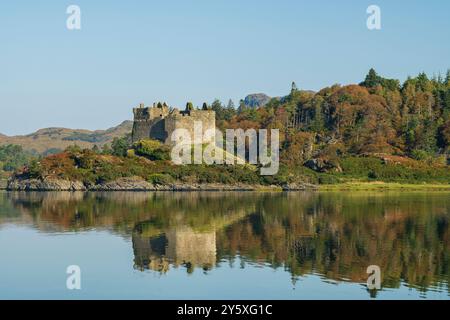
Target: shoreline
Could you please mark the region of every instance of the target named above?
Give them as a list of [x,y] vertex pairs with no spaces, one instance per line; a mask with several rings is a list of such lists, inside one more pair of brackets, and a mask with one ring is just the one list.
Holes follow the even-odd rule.
[[82,191],[121,192],[125,191],[142,192],[169,191],[169,192],[222,191],[234,192],[238,191],[257,192],[278,192],[301,191],[392,191],[450,191],[450,184],[405,183],[385,182],[376,181],[370,182],[346,182],[338,184],[329,184],[317,185],[305,183],[299,184],[273,185],[228,184],[212,183],[198,183],[192,184],[188,183],[158,184],[152,184],[140,178],[134,177],[130,178],[123,178],[102,184],[93,185],[87,186],[78,181],[71,181],[54,179],[42,180],[33,179],[21,180],[0,181],[0,190],[9,191],[39,192],[56,191]]
[[7,186],[2,190],[13,191],[103,191],[140,191],[144,192],[162,191],[180,192],[189,191],[270,191],[270,192],[316,190],[318,186],[310,184],[289,184],[281,186],[279,185],[255,185],[242,183],[234,184],[206,183],[186,183],[178,182],[167,184],[152,184],[139,177],[131,177],[127,178],[122,178],[112,181],[100,184],[86,185],[79,181],[72,181],[56,179],[28,179],[22,180],[14,179],[8,181]]
[[318,188],[319,191],[450,191],[450,184],[439,184],[417,183],[418,184],[410,183],[382,182],[377,181],[372,182],[346,182],[339,184],[319,185]]

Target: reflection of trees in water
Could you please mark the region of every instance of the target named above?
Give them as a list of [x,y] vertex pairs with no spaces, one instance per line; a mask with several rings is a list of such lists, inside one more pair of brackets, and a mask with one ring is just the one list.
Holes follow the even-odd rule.
[[271,262],[274,267],[282,265],[295,275],[302,275],[314,272],[320,273],[331,279],[348,279],[352,281],[365,282],[367,278],[366,269],[368,265],[375,264],[380,266],[383,273],[383,285],[389,287],[398,287],[401,280],[422,289],[441,283],[448,283],[450,270],[450,243],[448,226],[450,210],[450,198],[442,195],[434,194],[348,194],[320,193],[311,198],[295,199],[293,193],[286,196],[286,201],[267,201],[263,203],[264,213],[256,217],[250,217],[238,224],[230,227],[223,233],[218,235],[218,254],[232,256],[238,252],[247,259]]
[[[39,229],[60,231],[71,230],[107,229],[125,236],[132,237],[136,268],[167,272],[170,265],[183,265],[190,271],[197,266],[206,269],[214,267],[219,260],[231,259],[239,254],[245,261],[270,263],[274,267],[284,267],[292,273],[293,278],[315,272],[334,280],[345,279],[358,282],[365,282],[367,278],[366,269],[368,265],[375,264],[380,266],[383,273],[383,286],[396,287],[403,281],[422,289],[449,282],[450,269],[450,241],[449,237],[450,201],[448,194],[430,193],[274,193],[63,193],[2,193],[0,199],[0,223],[13,219],[33,224]],[[12,207],[16,213],[8,216],[1,212],[12,212]]]

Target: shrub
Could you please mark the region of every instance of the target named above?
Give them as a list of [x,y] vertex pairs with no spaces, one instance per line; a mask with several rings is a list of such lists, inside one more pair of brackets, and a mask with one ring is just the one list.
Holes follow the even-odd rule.
[[103,162],[105,163],[102,163],[97,167],[95,171],[96,183],[102,183],[112,181],[122,177],[122,175],[118,168],[113,165],[109,163]]
[[136,156],[135,151],[134,149],[130,149],[128,150],[127,151],[127,157],[131,158]]
[[411,153],[411,157],[414,159],[422,161],[422,160],[426,160],[429,156],[429,155],[426,151],[422,150],[413,150]]
[[72,155],[75,161],[75,163],[79,168],[86,169],[93,169],[96,157],[96,155],[94,151],[88,149],[84,149],[81,153]]
[[338,184],[340,181],[341,180],[336,177],[331,175],[324,174],[319,176],[319,184]]
[[169,147],[156,140],[147,139],[145,140],[141,140],[133,145],[136,155],[142,156],[154,161],[157,160],[170,160],[170,151]]
[[173,178],[169,175],[167,174],[163,174],[155,173],[157,174],[152,174],[148,176],[147,181],[153,184],[160,185],[165,185],[169,184],[173,182]]

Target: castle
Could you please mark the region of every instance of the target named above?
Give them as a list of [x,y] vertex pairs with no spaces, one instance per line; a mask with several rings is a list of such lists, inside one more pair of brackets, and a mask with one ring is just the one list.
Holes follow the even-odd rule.
[[166,103],[162,103],[155,104],[151,107],[146,107],[141,103],[139,107],[133,109],[134,119],[132,134],[132,143],[144,139],[151,139],[158,140],[168,145],[172,144],[171,135],[175,129],[183,128],[188,130],[192,138],[194,133],[194,122],[202,122],[202,134],[209,129],[215,129],[215,111],[209,109],[204,107],[202,110],[194,109],[191,104],[187,105],[186,110],[182,111],[175,108],[170,108]]

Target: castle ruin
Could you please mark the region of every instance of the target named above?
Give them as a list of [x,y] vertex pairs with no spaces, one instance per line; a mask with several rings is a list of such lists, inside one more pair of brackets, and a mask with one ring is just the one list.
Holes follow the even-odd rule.
[[215,111],[203,108],[202,110],[195,109],[187,107],[183,112],[175,108],[170,108],[166,103],[162,103],[155,104],[151,107],[146,107],[141,103],[139,107],[133,109],[134,119],[132,134],[132,141],[133,143],[143,139],[152,139],[161,141],[162,143],[170,145],[172,143],[171,136],[175,129],[183,128],[189,131],[192,138],[194,135],[194,122],[202,122],[202,135],[209,129],[215,129]]

